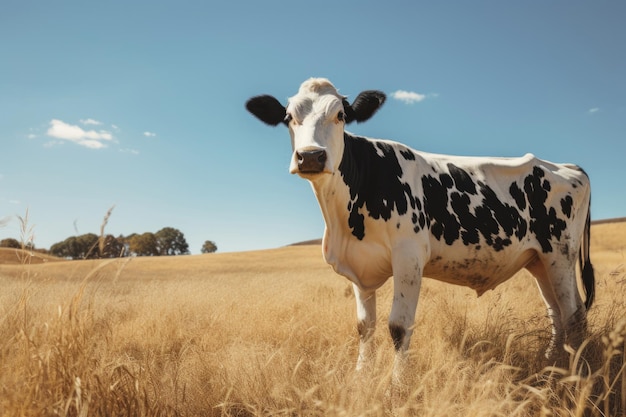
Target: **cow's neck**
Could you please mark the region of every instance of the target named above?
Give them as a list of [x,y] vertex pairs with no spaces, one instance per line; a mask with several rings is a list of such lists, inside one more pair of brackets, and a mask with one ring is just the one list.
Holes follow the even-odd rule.
[[359,191],[368,182],[368,156],[362,154],[363,143],[368,139],[357,137],[345,132],[344,137],[344,151],[338,168],[332,175],[325,175],[311,182],[326,224],[326,233],[338,232],[351,234],[360,239],[363,239],[362,221],[357,221],[352,217],[359,216],[358,209],[354,204],[360,204],[357,198]]
[[347,226],[349,212],[347,208],[350,202],[350,198],[349,189],[343,181],[340,173],[336,172],[333,174],[327,175],[319,180],[311,181],[312,187],[320,207],[326,226],[326,232],[340,229],[344,230]]
[[[343,161],[347,158],[354,158],[350,153],[350,146],[349,141],[353,139],[351,135],[346,133],[344,139],[345,147],[340,169],[329,175],[323,175],[316,179],[311,181],[312,187],[317,199],[326,225],[325,238],[327,237],[329,232],[341,232],[345,233],[348,226],[349,214],[349,207],[353,198],[350,193],[350,189],[346,184],[345,176],[348,175],[353,178],[357,175],[356,170],[346,175],[346,166]],[[350,169],[355,168],[351,162],[347,165]]]

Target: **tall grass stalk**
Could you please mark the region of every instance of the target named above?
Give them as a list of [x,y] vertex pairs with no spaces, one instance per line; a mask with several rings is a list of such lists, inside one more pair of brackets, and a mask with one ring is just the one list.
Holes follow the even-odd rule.
[[105,242],[105,229],[115,206],[116,205],[112,205],[107,211],[100,226],[100,233],[98,239],[89,249],[85,255],[85,259],[88,259],[95,249],[98,247],[99,253],[101,256],[104,252],[106,240]]
[[22,251],[18,252],[18,257],[21,263],[25,264],[29,262],[32,255],[32,250],[34,247],[34,225],[29,224],[29,209],[27,208],[24,216],[17,216],[19,222],[20,230],[20,242]]

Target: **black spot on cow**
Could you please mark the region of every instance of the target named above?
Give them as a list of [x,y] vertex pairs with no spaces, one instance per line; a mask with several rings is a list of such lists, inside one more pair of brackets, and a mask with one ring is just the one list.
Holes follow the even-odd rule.
[[[364,215],[359,213],[359,210],[367,209],[367,215],[374,219],[390,220],[393,209],[401,216],[408,211],[409,202],[412,207],[417,205],[419,201],[412,194],[411,188],[408,184],[401,181],[403,171],[393,147],[381,142],[374,143],[364,138],[344,133],[344,153],[339,168],[344,183],[348,186],[352,203],[348,208],[350,212],[348,222],[354,236],[361,240],[365,237]],[[382,157],[377,150],[382,153]]]
[[493,216],[490,208],[484,205],[475,207],[475,223],[466,225],[469,231],[472,228],[479,231],[484,238],[487,245],[493,247],[494,243],[493,237],[498,235],[499,231],[499,225]]
[[479,238],[478,229],[469,225],[476,225],[476,218],[470,211],[470,197],[466,194],[462,194],[454,191],[451,195],[451,206],[454,212],[458,217],[460,224],[464,226],[464,228],[461,232],[461,237],[465,245],[474,244],[479,243]]
[[364,216],[356,210],[352,210],[349,215],[348,222],[349,225],[352,229],[352,234],[360,240],[362,240],[365,234]]
[[510,194],[514,199],[518,208],[518,209],[523,210],[526,208],[526,199],[525,195],[516,182],[514,182],[510,185],[509,192]]
[[441,183],[444,187],[448,189],[452,189],[454,184],[451,175],[450,175],[446,173],[442,173],[444,174],[440,174],[439,178]]
[[405,160],[414,160],[416,159],[415,155],[411,150],[407,149],[406,150],[402,149],[401,148],[400,153]]
[[569,219],[571,215],[572,204],[573,206],[573,201],[572,196],[568,195],[560,201],[562,211]]
[[554,237],[560,240],[561,233],[566,227],[566,222],[556,216],[556,210],[552,207],[546,207],[548,192],[551,189],[550,184],[545,178],[545,173],[540,167],[534,167],[532,174],[527,176],[524,180],[524,190],[528,200],[530,220],[529,229],[536,237],[541,246],[544,253],[551,252],[553,249],[550,240]]
[[451,163],[448,163],[447,166],[449,170],[450,174],[454,180],[455,185],[457,190],[461,192],[466,192],[475,196],[476,192],[476,186],[470,176],[467,172]]
[[500,251],[501,250],[505,247],[510,245],[512,243],[510,238],[502,238],[498,235],[494,240],[493,246],[496,251]]
[[[493,190],[487,185],[480,182],[479,181],[480,191],[483,196],[483,204],[490,208],[498,224],[501,226],[507,237],[510,237],[514,234],[520,240],[525,236],[527,228],[526,222],[522,217],[519,210],[501,201]],[[506,239],[501,242],[505,246],[511,244],[510,240]]]
[[[517,208],[501,201],[491,187],[481,182],[474,183],[467,173],[450,164],[456,171],[453,175],[440,174],[438,179],[429,175],[422,178],[427,218],[431,221],[430,230],[433,236],[439,240],[443,239],[449,246],[460,237],[465,246],[479,244],[481,234],[487,245],[499,251],[512,244],[511,236],[516,236],[520,241],[526,234],[529,227]],[[479,205],[472,206],[470,195],[481,195],[482,199]],[[452,178],[456,187],[449,191],[449,182]]]
[[422,177],[422,184],[424,193],[425,205],[425,210],[430,220],[430,229],[433,236],[439,240],[443,237],[446,243],[450,245],[459,238],[460,226],[455,216],[448,211],[448,192],[446,184],[452,181],[451,177],[445,173],[439,176],[441,182],[429,175]]

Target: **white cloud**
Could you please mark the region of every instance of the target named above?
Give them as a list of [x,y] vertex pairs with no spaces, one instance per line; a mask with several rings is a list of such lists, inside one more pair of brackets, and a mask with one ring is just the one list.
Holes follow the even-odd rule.
[[592,108],[588,110],[588,113],[592,114],[600,111],[600,108],[594,107],[596,108]]
[[88,148],[95,149],[100,149],[106,147],[106,145],[101,142],[97,141],[99,140],[85,139],[87,140],[81,140],[79,144]]
[[81,123],[84,125],[102,125],[102,122],[89,118],[87,119],[81,119],[80,122]]
[[30,134],[28,134],[27,137],[29,139],[33,139],[37,138],[37,135],[32,133]]
[[147,131],[143,132],[143,134],[145,137],[155,137],[157,136],[156,133],[151,132]]
[[423,101],[427,98],[435,98],[439,95],[435,93],[429,94],[422,94],[412,91],[398,90],[390,94],[393,98],[403,102],[406,104],[412,104]]
[[130,148],[123,148],[119,150],[122,153],[128,153],[134,155],[138,155],[140,152],[138,150]]
[[48,136],[59,139],[72,142],[85,147],[93,149],[100,149],[107,146],[104,142],[113,140],[113,136],[110,132],[103,130],[98,131],[92,130],[85,130],[79,126],[69,124],[63,121],[56,119],[50,120],[50,126],[47,132]]

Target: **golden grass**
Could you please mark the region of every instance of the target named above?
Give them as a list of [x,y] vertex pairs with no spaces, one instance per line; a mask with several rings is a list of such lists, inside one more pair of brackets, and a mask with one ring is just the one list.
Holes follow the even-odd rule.
[[[393,350],[385,322],[391,305],[391,282],[379,290],[376,367],[365,375],[353,372],[358,345],[353,296],[346,280],[335,275],[323,262],[319,246],[300,246],[263,251],[174,257],[0,265],[0,416],[270,416],[382,416],[390,412],[388,391]],[[585,347],[571,356],[569,365],[549,368],[541,356],[549,338],[548,320],[533,279],[525,272],[480,298],[468,289],[425,280],[418,309],[405,402],[395,411],[399,415],[434,416],[620,416],[626,412],[624,357],[626,274],[623,269],[626,224],[593,226],[592,260],[597,270],[597,300],[590,314],[590,334]]]

